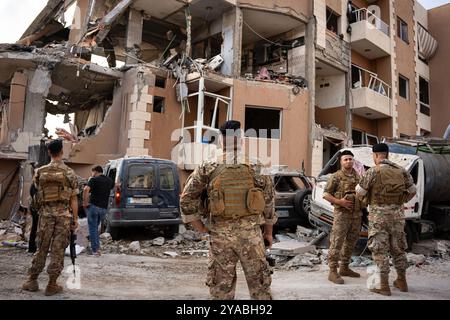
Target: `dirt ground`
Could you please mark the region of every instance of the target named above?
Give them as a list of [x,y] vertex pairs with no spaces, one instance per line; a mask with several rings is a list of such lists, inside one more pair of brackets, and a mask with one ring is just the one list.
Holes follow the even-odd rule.
[[[72,269],[70,259],[66,257],[66,271],[59,280],[65,287],[64,293],[51,297],[46,297],[43,293],[48,277],[45,272],[39,277],[40,291],[35,293],[27,292],[19,289],[26,277],[26,272],[31,262],[31,256],[23,249],[7,247],[0,247],[0,299],[12,300],[46,299],[60,300],[73,299],[161,299],[165,300],[190,299],[209,299],[208,289],[204,284],[207,265],[207,259],[203,257],[183,256],[162,258],[124,254],[103,254],[100,258],[81,254],[77,259],[80,289],[71,289],[67,288],[67,281]],[[295,270],[274,270],[272,289],[274,299],[294,299],[368,299],[372,300],[385,299],[415,299],[419,300],[436,299],[450,299],[450,262],[443,260],[419,267],[412,266],[408,269],[407,274],[410,291],[404,294],[392,287],[392,297],[386,297],[371,293],[366,288],[367,273],[364,267],[354,269],[363,275],[358,279],[345,278],[346,283],[342,285],[331,284],[327,279],[328,267],[323,264],[310,268],[302,268]],[[236,299],[249,299],[244,276],[239,267]],[[395,272],[392,272],[390,282],[394,279]]]

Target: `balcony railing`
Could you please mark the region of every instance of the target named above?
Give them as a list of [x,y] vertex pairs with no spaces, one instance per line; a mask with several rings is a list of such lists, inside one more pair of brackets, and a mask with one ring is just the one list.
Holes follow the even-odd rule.
[[[366,87],[376,92],[389,98],[391,97],[391,87],[387,83],[380,79],[376,73],[370,71],[357,66],[352,64],[352,68],[358,69],[359,73],[359,77],[356,79],[352,79],[353,88],[359,88]],[[367,74],[369,78],[366,86],[364,81],[366,77]]]
[[373,25],[375,28],[381,31],[388,36],[390,35],[390,31],[389,26],[373,13],[368,10],[365,8],[360,8],[362,9],[355,10],[354,13],[356,17],[356,22],[362,21],[366,21]]

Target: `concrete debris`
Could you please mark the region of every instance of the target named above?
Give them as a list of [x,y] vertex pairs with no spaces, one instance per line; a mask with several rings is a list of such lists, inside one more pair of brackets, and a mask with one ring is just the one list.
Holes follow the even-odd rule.
[[6,230],[4,229],[2,230],[0,230],[0,236],[5,234],[6,232]]
[[[81,246],[77,244],[76,243],[75,248],[76,254],[77,256],[83,252],[85,251],[85,247]],[[66,256],[70,257],[70,244],[65,250],[65,256]]]
[[280,242],[273,244],[271,249],[270,250],[270,254],[277,255],[291,256],[295,256],[301,253],[304,253],[313,251],[317,248],[313,245],[307,245],[309,244],[305,242],[301,242],[294,240],[290,240],[292,241],[286,241]]
[[207,256],[209,252],[209,250],[183,250],[182,253],[185,254],[193,255],[196,254],[201,254],[203,256]]
[[371,259],[364,256],[352,256],[351,259],[352,262],[348,265],[351,267],[364,267],[371,266],[375,263]]
[[287,241],[291,241],[296,240],[296,239],[286,235],[280,234],[276,234],[275,237],[276,240],[280,242]]
[[17,227],[15,227],[14,230],[15,233],[19,235],[22,235],[23,233],[21,228]]
[[171,257],[175,257],[178,256],[178,253],[171,251],[166,251],[162,254],[167,255]]
[[181,235],[184,234],[187,230],[185,226],[186,225],[180,224],[179,227],[179,231],[177,232]]
[[295,267],[302,267],[300,266],[308,267],[312,267],[317,264],[321,264],[321,259],[316,254],[310,253],[306,253],[298,254],[293,258],[286,263],[283,268],[287,269]]
[[315,229],[311,229],[300,226],[297,226],[296,235],[296,236],[300,238],[305,237],[312,237],[316,234],[316,230]]
[[431,256],[440,257],[444,259],[448,259],[450,251],[450,241],[446,240],[424,240],[413,244],[412,249],[412,253],[417,254],[421,254],[427,256]]
[[421,265],[425,263],[426,259],[425,255],[421,254],[417,255],[413,253],[407,253],[407,260],[410,265],[414,265],[417,266]]
[[156,246],[161,246],[163,245],[165,241],[164,237],[158,237],[154,239],[153,238],[152,244]]
[[131,252],[135,252],[139,253],[141,250],[141,249],[139,241],[134,241],[130,243],[129,247],[128,247]]
[[112,241],[112,237],[109,233],[105,232],[106,233],[102,233],[99,237],[101,237],[99,238],[105,241]]

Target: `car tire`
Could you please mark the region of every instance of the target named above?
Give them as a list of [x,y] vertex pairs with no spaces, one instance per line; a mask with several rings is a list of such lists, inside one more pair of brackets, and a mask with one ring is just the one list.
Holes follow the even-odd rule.
[[176,225],[171,225],[167,227],[166,237],[167,236],[169,238],[173,238],[179,231],[179,226],[178,224]]
[[120,237],[120,228],[116,227],[111,227],[108,221],[106,223],[106,232],[110,234],[112,239],[114,240],[118,240]]
[[413,243],[418,242],[419,238],[419,232],[416,224],[412,221],[406,221],[405,226],[405,230],[407,243],[407,247],[406,251],[409,252],[412,250]]
[[310,189],[305,189],[301,190],[298,190],[295,195],[294,200],[294,207],[295,211],[299,216],[300,219],[303,224],[310,225],[309,220],[309,214],[311,210],[311,202],[312,190]]

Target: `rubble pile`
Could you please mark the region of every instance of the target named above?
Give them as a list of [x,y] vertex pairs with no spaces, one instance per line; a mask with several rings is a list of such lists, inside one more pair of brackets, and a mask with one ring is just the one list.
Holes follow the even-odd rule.
[[134,241],[128,240],[121,240],[113,241],[109,233],[104,233],[100,235],[101,249],[103,253],[125,254],[143,255],[164,258],[184,256],[192,256],[203,257],[207,256],[209,246],[208,241],[205,237],[193,230],[187,230],[180,234],[177,234],[171,239],[166,238],[159,236],[151,240]]
[[25,242],[26,238],[24,232],[26,227],[26,223],[24,219],[21,223],[13,223],[15,222],[5,220],[0,222],[0,246],[12,246],[16,247],[27,248],[27,243]]

